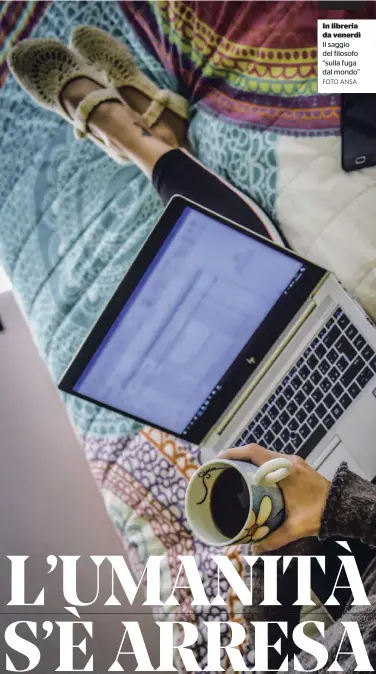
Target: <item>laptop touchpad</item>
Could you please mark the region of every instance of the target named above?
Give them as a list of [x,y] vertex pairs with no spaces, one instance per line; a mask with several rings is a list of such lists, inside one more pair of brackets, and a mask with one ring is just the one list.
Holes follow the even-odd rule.
[[365,478],[366,476],[355,460],[353,456],[349,451],[341,440],[338,437],[338,443],[329,454],[325,450],[322,454],[315,462],[315,466],[318,471],[329,480],[333,479],[335,473],[341,462],[345,461],[351,471]]

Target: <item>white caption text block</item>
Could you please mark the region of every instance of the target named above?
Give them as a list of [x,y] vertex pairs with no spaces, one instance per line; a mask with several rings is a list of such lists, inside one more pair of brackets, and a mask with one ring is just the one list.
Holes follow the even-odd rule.
[[376,20],[367,19],[355,20],[324,19],[318,21],[318,93],[376,93]]

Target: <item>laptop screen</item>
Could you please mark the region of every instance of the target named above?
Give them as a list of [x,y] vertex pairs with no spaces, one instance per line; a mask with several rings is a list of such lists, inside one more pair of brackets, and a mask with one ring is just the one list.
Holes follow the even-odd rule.
[[73,387],[74,392],[184,437],[195,420],[203,413],[213,397],[221,390],[223,381],[234,362],[276,304],[304,275],[307,263],[259,238],[254,238],[196,209],[185,207],[180,216],[127,300]]

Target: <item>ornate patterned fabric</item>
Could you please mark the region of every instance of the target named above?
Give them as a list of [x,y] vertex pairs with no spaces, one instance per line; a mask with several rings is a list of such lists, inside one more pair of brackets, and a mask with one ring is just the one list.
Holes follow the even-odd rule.
[[[35,106],[7,74],[4,58],[7,47],[22,36],[49,36],[67,41],[72,27],[82,22],[97,25],[126,41],[142,69],[161,87],[175,90],[190,97],[192,115],[189,133],[192,147],[199,160],[256,200],[281,227],[292,245],[300,252],[333,269],[376,317],[376,231],[373,225],[376,197],[376,168],[349,175],[340,170],[339,110],[337,97],[320,97],[315,92],[316,2],[84,2],[52,2],[7,2],[0,6],[1,36],[0,147],[3,165],[0,174],[0,263],[4,265],[26,312],[42,354],[57,381],[119,283],[160,214],[161,202],[151,186],[134,166],[119,167],[89,141],[75,142],[72,131],[62,120]],[[166,555],[165,588],[177,571],[177,554],[195,554],[205,574],[207,594],[214,595],[217,581],[209,555],[214,551],[192,538],[184,514],[184,496],[187,479],[200,461],[200,451],[151,428],[141,431],[136,423],[87,403],[66,397],[67,410],[83,440],[83,446],[106,503],[108,511],[132,557],[136,570],[141,568],[150,554]],[[240,608],[230,593],[227,608],[218,607],[210,611],[211,616],[241,620]],[[205,638],[201,628],[196,654],[201,666],[205,666]],[[225,550],[241,572],[241,548]],[[175,617],[187,616],[188,598],[182,589],[182,605]],[[198,609],[188,615],[198,623],[208,616]]]
[[[189,92],[193,102],[200,102],[212,112],[238,122],[264,129],[269,128],[280,133],[317,134],[338,132],[340,124],[339,96],[317,96],[317,2],[307,1],[284,2],[249,0],[245,2],[229,2],[175,1],[163,0],[157,3],[128,1],[120,3],[125,14],[145,44],[152,47],[157,55],[169,70],[174,73]],[[350,12],[332,10],[320,13],[320,18],[352,16]],[[376,10],[374,3],[369,4],[356,14],[375,18]]]
[[31,33],[33,29],[41,18],[50,3],[46,1],[22,1],[1,2],[0,7],[0,88],[5,80],[6,75],[8,71],[6,61],[6,54],[10,46],[17,41],[27,38]]

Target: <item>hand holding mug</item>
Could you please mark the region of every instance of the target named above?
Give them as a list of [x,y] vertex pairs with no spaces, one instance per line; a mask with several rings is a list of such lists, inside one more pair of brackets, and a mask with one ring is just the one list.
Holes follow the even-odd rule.
[[[292,470],[286,478],[281,480],[278,484],[284,495],[286,510],[286,518],[282,525],[271,533],[261,542],[253,545],[253,553],[260,554],[278,549],[296,540],[306,537],[318,535],[320,529],[322,516],[330,488],[330,482],[322,476],[299,456],[287,457],[292,465]],[[266,462],[282,456],[277,453],[254,444],[233,448],[220,453],[217,457],[238,461],[248,461],[258,466],[262,466]]]
[[288,475],[293,466],[286,457],[279,455],[259,465],[249,461],[242,461],[220,456],[206,462],[192,475],[187,488],[186,497],[186,514],[190,527],[197,538],[212,546],[223,546],[254,543],[263,539],[283,523],[286,513],[284,497],[277,483]]

